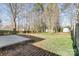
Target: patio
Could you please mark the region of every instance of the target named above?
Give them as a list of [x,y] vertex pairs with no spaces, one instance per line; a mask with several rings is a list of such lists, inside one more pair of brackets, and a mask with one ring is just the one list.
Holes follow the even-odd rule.
[[20,43],[21,42],[31,40],[29,38],[25,38],[20,36],[14,35],[10,35],[6,36],[0,36],[0,48],[8,46],[13,44]]

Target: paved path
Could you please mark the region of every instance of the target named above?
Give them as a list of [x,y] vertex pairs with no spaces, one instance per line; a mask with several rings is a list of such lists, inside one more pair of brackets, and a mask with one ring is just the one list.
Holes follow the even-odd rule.
[[0,48],[10,45],[18,43],[25,41],[31,40],[29,38],[25,38],[20,36],[14,35],[9,35],[7,36],[0,36]]

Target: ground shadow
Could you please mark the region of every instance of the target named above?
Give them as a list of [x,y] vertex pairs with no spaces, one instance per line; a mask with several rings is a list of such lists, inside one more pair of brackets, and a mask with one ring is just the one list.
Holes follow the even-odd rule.
[[[27,37],[25,38],[30,38],[32,40],[24,42],[20,43],[19,43],[5,47],[1,48],[0,51],[0,55],[5,56],[60,56],[58,54],[50,52],[41,48],[37,47],[33,45],[32,44],[32,43],[37,42],[43,40],[44,40],[44,38],[40,38],[35,36],[29,35],[18,35],[20,36]],[[29,43],[30,43],[30,44],[29,45]]]
[[18,35],[24,37],[32,39],[31,40],[27,42],[32,43],[33,43],[44,40],[46,39],[35,36],[31,35],[30,35],[26,34],[28,35]]

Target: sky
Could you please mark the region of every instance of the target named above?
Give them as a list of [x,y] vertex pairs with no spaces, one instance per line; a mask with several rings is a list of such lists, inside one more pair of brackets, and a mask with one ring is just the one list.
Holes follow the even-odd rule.
[[[60,22],[62,26],[65,26],[63,27],[67,26],[71,26],[71,21],[76,19],[73,18],[76,17],[76,5],[72,4],[71,4],[68,9],[67,9],[63,12],[61,12],[60,17],[61,22]],[[59,7],[62,8],[63,8],[62,5],[64,4],[59,4]]]
[[[61,12],[59,20],[60,19],[62,21],[60,22],[62,26],[65,26],[70,25],[71,15],[75,16],[76,11],[76,7],[72,4],[70,7],[70,8],[67,9],[63,12]],[[11,23],[11,21],[9,17],[8,16],[10,15],[8,11],[5,11],[9,8],[4,4],[1,4],[0,2],[0,18],[2,21],[3,25],[7,24],[5,25],[7,25]],[[35,4],[30,3],[26,5],[26,7],[27,11],[31,11],[34,5]],[[64,8],[62,6],[64,5],[62,4],[58,4],[59,8]],[[47,5],[46,3],[45,7]]]

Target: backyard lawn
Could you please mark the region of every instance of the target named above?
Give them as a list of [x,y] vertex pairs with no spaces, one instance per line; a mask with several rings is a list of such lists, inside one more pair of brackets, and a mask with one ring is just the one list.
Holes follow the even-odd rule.
[[31,35],[39,37],[44,38],[44,40],[33,43],[33,45],[41,48],[49,51],[53,53],[55,53],[59,55],[64,55],[64,56],[68,55],[66,56],[70,55],[68,56],[74,55],[72,44],[72,42],[71,38],[70,33],[38,33],[34,34],[31,34]]

